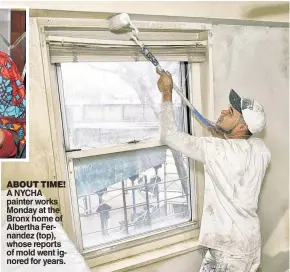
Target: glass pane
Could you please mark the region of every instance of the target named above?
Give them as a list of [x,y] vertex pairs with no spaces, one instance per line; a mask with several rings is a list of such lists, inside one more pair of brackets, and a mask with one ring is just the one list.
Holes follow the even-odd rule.
[[190,205],[187,158],[177,152],[164,147],[153,148],[101,156],[78,159],[74,160],[75,177],[84,249],[90,248],[111,241],[169,226],[189,221],[191,217],[191,209]]
[[[93,63],[67,63],[61,64],[62,77],[64,97],[64,108],[66,115],[68,141],[69,149],[85,149],[97,147],[110,146],[127,142],[134,140],[142,140],[155,139],[159,138],[158,116],[160,107],[161,95],[157,87],[157,83],[158,77],[152,64],[147,62],[95,62]],[[181,81],[180,62],[162,62],[163,67],[171,73],[175,83],[179,86]],[[176,107],[180,109],[181,101],[178,95],[174,92],[173,100]]]

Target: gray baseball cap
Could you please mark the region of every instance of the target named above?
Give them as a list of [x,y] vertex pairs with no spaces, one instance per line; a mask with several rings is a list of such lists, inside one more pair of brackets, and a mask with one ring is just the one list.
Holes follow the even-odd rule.
[[243,115],[243,117],[247,125],[249,130],[251,133],[255,133],[261,131],[264,127],[266,123],[266,115],[263,108],[261,104],[260,104],[255,100],[246,98],[242,98],[232,89],[231,88],[229,96],[229,100],[233,108],[234,108]]

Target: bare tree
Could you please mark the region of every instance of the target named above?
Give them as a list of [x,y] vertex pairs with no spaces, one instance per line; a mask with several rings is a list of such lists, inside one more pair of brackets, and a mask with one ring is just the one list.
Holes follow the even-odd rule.
[[[132,65],[128,63],[122,63],[122,67],[126,69],[126,71],[113,70],[109,69],[104,71],[108,72],[113,73],[117,73],[127,84],[132,86],[136,92],[140,100],[141,104],[145,104],[149,106],[153,111],[157,121],[158,119],[158,109],[154,100],[151,94],[150,95],[150,90],[154,89],[156,85],[156,82],[150,82],[146,81],[144,77],[140,74],[136,73],[136,71]],[[183,158],[181,153],[171,149],[175,163],[176,167],[181,183],[183,191],[186,196],[188,202],[188,194],[189,192],[187,179],[184,178],[188,176],[188,174],[184,164]],[[148,66],[148,69],[155,69],[152,67]],[[95,69],[98,68],[91,66]],[[151,73],[152,70],[147,72]],[[138,77],[132,77],[138,75]]]

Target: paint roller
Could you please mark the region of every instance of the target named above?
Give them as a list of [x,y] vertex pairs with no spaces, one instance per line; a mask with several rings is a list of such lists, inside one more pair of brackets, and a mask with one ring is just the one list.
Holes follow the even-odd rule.
[[[114,16],[113,17],[109,19],[109,27],[112,32],[120,30],[120,29],[130,27],[132,30],[129,34],[136,44],[140,47],[141,51],[145,58],[149,60],[153,65],[161,71],[165,71],[164,70],[161,66],[158,61],[145,45],[138,40],[138,37],[139,31],[133,24],[130,19],[130,16],[126,13],[121,13],[121,14]],[[181,91],[175,83],[173,81],[173,87],[174,89],[178,94],[187,106],[191,109],[193,113],[204,125],[208,127],[213,125],[202,116],[188,100]]]

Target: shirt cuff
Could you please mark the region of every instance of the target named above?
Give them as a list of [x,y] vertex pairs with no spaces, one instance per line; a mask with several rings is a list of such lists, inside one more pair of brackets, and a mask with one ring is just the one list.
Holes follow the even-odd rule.
[[173,103],[170,101],[164,101],[166,102],[162,102],[161,105],[161,110],[165,110],[171,108],[173,108]]

